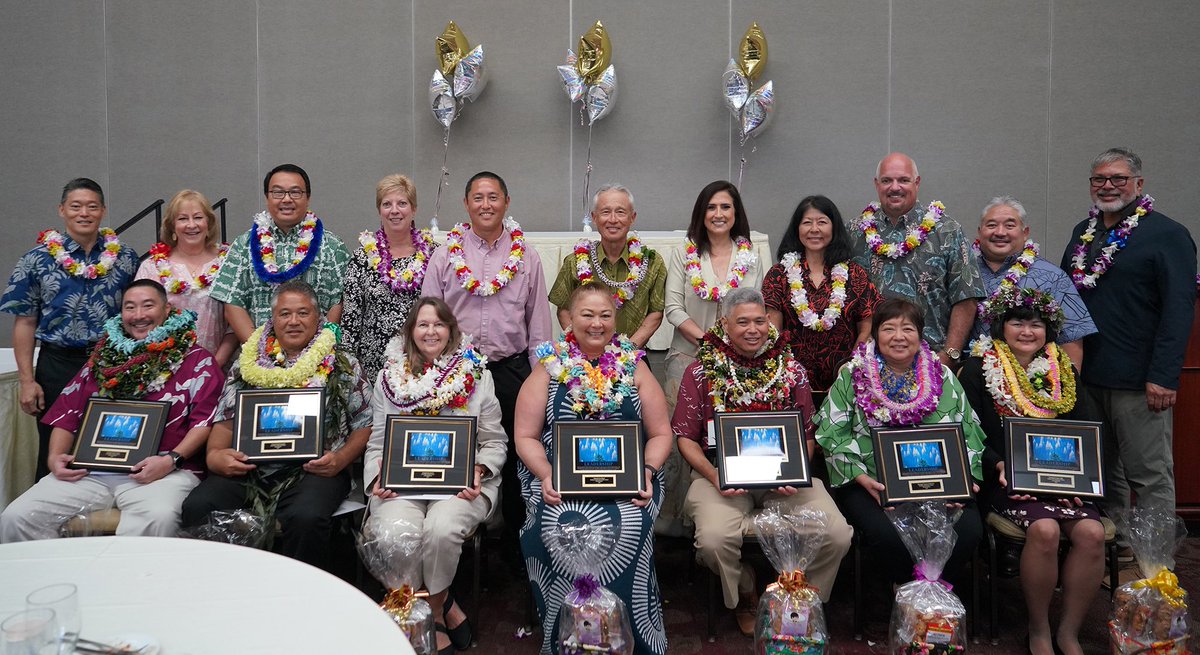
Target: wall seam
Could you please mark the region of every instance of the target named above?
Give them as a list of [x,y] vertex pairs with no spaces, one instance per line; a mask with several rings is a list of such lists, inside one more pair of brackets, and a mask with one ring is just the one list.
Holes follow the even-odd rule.
[[[734,145],[733,130],[741,126],[734,123],[734,116],[731,114],[727,119],[727,171],[726,180],[732,179],[733,157],[733,149]],[[733,57],[733,6],[734,0],[729,0],[729,8],[727,26],[727,57]]]
[[[416,34],[415,23],[416,19],[415,10],[416,0],[411,0],[410,5],[410,61],[412,81],[409,88],[410,92],[410,100],[412,128],[411,134],[413,139],[410,150],[410,163],[409,170],[414,171],[414,177],[417,170],[417,109],[416,100],[417,94],[416,71],[417,67],[416,56]],[[436,181],[439,187],[443,182],[440,171]]]
[[104,137],[106,185],[111,187],[113,183],[112,178],[109,109],[109,86],[108,73],[109,69],[107,27],[107,0],[102,3],[102,40],[104,71]]
[[[574,102],[570,101],[567,106],[568,148],[568,183],[567,188],[568,202],[567,231],[574,231],[574,225],[575,211],[573,207],[574,189]],[[572,42],[572,33],[574,0],[570,0],[568,6],[567,44],[570,49]]]
[[888,49],[887,94],[886,125],[887,147],[884,151],[888,153],[893,152],[892,118],[893,90],[893,0],[889,0],[888,5]]
[[1049,235],[1050,216],[1051,182],[1052,167],[1051,163],[1052,149],[1053,85],[1052,75],[1053,69],[1054,4],[1054,0],[1049,0],[1048,34],[1047,87],[1046,148],[1046,219],[1043,223],[1043,232],[1042,243],[1045,243]]
[[256,123],[255,130],[256,152],[256,176],[263,173],[262,164],[262,131],[261,92],[261,0],[256,0],[255,5],[256,12],[255,19],[256,54],[255,61],[255,113]]

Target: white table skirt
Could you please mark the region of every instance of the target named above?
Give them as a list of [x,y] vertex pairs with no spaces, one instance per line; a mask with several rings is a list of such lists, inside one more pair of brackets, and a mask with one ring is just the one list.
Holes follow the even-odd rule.
[[2,348],[0,352],[0,511],[34,483],[38,443],[36,420],[21,411],[19,401],[19,381],[12,348]]
[[0,619],[24,608],[25,596],[34,589],[60,581],[78,584],[82,618],[81,633],[86,638],[102,640],[128,634],[149,635],[159,640],[164,655],[316,653],[371,653],[410,654],[414,652],[401,631],[373,601],[349,584],[325,572],[295,560],[264,551],[204,541],[145,537],[87,537],[0,545]]
[[[598,239],[599,235],[595,233],[588,235],[576,230],[576,232],[526,232],[527,243],[537,251],[541,260],[548,290],[552,287],[565,257],[573,251],[576,243],[582,238]],[[664,264],[668,263],[673,252],[684,247],[686,232],[682,230],[670,231],[639,231],[638,235],[645,245],[657,251],[664,259]],[[774,262],[768,236],[762,233],[751,231],[751,238],[760,261],[764,264],[764,271]],[[673,338],[673,326],[665,320],[646,345],[649,350],[667,350]],[[555,335],[561,333],[556,316],[556,308],[552,305],[552,320]]]

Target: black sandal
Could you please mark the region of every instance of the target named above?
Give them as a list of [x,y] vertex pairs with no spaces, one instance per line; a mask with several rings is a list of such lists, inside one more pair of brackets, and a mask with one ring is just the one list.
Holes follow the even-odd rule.
[[[451,644],[444,648],[437,651],[438,655],[455,655],[456,649],[450,631],[444,624],[434,622],[435,631],[447,634],[451,641]],[[436,635],[435,638],[435,642],[433,645],[436,649]]]
[[[474,639],[473,631],[464,610],[464,617],[462,622],[457,626],[453,628],[446,627],[445,631],[450,638],[454,648],[458,650],[465,650],[470,647]],[[443,607],[443,621],[448,622],[448,615],[450,610],[453,606],[458,605],[455,599],[447,592],[447,597]],[[460,604],[459,606],[460,611],[463,611]],[[439,655],[446,655],[440,652]]]

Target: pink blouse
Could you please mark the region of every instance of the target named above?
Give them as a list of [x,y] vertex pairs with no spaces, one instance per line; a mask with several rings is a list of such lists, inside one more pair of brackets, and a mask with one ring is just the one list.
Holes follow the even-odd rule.
[[[210,288],[194,290],[184,294],[168,294],[169,303],[175,308],[191,310],[197,314],[196,328],[198,344],[214,355],[223,337],[229,330],[223,314],[223,303],[212,299],[209,294]],[[154,260],[148,257],[140,266],[135,275],[135,279],[149,279],[160,282]],[[172,261],[171,263],[173,274],[183,280],[191,276],[186,266]],[[205,270],[211,265],[211,261],[204,265]]]

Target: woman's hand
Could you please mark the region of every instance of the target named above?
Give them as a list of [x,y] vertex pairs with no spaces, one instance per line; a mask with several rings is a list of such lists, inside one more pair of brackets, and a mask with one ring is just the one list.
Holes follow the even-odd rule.
[[469,501],[473,501],[481,495],[481,487],[482,479],[486,471],[484,466],[476,464],[474,468],[475,473],[473,486],[469,488],[464,489],[457,494],[457,497]]
[[1058,501],[1059,505],[1069,509],[1074,509],[1083,505],[1083,501],[1077,497],[1072,498],[1059,498]]
[[784,487],[775,488],[773,491],[777,494],[784,496],[790,496],[796,494],[798,491],[798,489],[792,486],[782,486]]
[[551,476],[548,476],[541,480],[542,486],[542,493],[544,504],[551,506],[557,506],[562,503],[562,498],[559,492],[555,489],[551,480]]
[[653,494],[652,479],[652,473],[649,467],[644,468],[645,482],[645,489],[632,499],[633,504],[638,507],[646,507],[651,502]]
[[996,465],[996,469],[998,473],[998,481],[1001,488],[1007,488],[1008,484],[1006,477],[1005,468],[1005,461],[999,461]]
[[382,500],[388,500],[397,497],[397,494],[391,490],[380,487],[380,480],[377,478],[371,489],[371,494],[376,497],[380,498]]
[[865,473],[855,477],[854,481],[867,490],[874,500],[881,505],[880,494],[885,488],[883,484],[877,481]]

